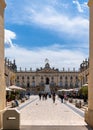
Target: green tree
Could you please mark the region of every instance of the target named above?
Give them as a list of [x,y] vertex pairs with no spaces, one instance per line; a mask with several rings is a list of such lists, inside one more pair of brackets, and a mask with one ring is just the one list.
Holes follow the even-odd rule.
[[83,95],[84,97],[88,98],[88,86],[84,86],[80,88],[82,89],[79,90],[79,95]]

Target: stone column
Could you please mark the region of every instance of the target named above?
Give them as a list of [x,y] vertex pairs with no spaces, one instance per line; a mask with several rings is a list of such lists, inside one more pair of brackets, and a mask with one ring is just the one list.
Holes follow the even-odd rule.
[[2,119],[1,118],[2,112],[5,108],[6,97],[5,93],[6,94],[5,86],[5,82],[4,69],[4,9],[6,5],[5,4],[4,0],[0,0],[0,129],[2,126]]
[[88,87],[88,110],[86,110],[85,115],[85,120],[89,125],[93,127],[93,0],[89,0],[88,5],[90,9],[89,25],[89,72]]

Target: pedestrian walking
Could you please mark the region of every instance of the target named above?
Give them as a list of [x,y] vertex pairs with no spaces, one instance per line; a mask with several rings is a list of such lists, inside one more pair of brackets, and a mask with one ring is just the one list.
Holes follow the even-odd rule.
[[56,96],[54,92],[52,95],[53,103],[55,103],[55,96]]
[[47,95],[49,94],[45,93],[45,100],[47,100]]
[[63,103],[64,96],[62,95],[60,95],[61,103]]
[[41,100],[41,96],[42,96],[40,92],[39,94],[39,100]]
[[45,93],[42,94],[42,99],[45,100]]

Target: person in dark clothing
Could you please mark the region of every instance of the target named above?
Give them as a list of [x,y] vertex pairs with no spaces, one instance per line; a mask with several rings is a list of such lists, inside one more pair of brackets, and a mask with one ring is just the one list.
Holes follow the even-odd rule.
[[63,103],[64,96],[62,95],[60,95],[61,103]]
[[49,94],[45,93],[45,100],[47,100],[47,95]]
[[39,100],[41,100],[41,93],[39,93]]
[[55,96],[56,96],[54,92],[52,95],[53,101],[54,104],[55,102]]

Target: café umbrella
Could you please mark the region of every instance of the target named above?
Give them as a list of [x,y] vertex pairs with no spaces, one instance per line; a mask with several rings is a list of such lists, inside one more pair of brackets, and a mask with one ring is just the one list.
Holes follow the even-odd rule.
[[13,85],[8,87],[10,88],[8,89],[15,90],[19,90],[22,91],[20,90],[26,91],[24,88],[17,86]]
[[87,82],[86,84],[81,85],[84,87],[88,86]]
[[6,87],[6,91],[12,91],[10,88]]

